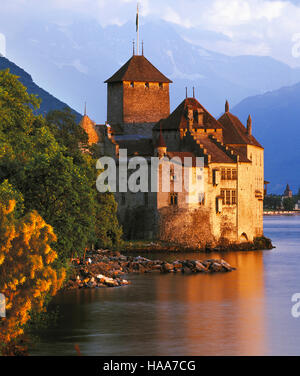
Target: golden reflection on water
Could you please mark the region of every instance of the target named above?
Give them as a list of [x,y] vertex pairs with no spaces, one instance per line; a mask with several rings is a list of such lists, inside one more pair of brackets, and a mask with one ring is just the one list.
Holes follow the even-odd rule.
[[[176,329],[178,336],[182,339],[188,339],[188,355],[217,355],[221,354],[236,355],[263,355],[266,351],[266,333],[264,291],[264,275],[263,256],[262,252],[248,252],[226,254],[226,261],[238,269],[233,272],[224,274],[204,275],[194,275],[184,276],[178,284],[178,276],[164,278],[163,282],[157,279],[158,284],[156,288],[158,304],[156,313],[158,322],[162,321],[164,326],[169,325],[168,330],[157,330],[163,337],[169,333],[173,324],[172,318],[173,312],[165,309],[164,305],[158,303],[170,300],[170,292],[174,287],[174,278],[176,278],[176,299],[179,304],[184,304],[184,320],[181,320],[181,327]],[[159,342],[164,343],[168,338],[160,338]],[[212,259],[218,255],[210,255]],[[169,320],[164,316],[169,315]],[[227,346],[230,341],[231,346]]]

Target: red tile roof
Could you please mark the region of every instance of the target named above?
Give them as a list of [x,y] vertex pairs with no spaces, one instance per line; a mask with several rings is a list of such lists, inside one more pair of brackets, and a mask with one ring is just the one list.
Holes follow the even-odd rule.
[[192,158],[192,167],[200,167],[202,166],[197,166],[197,160],[195,154],[191,152],[167,152],[167,157],[170,159],[174,158],[178,158],[182,161],[181,162],[183,166],[185,162],[185,158]]
[[218,146],[218,144],[214,142],[214,141],[207,137],[204,137],[200,139],[200,145],[203,145],[207,152],[206,154],[212,155],[211,156],[211,163],[236,163],[236,157],[233,155],[229,155],[230,152],[226,153],[222,148]]
[[222,124],[223,132],[223,142],[226,144],[240,145],[241,144],[249,144],[263,148],[259,143],[253,136],[248,134],[245,126],[241,122],[238,118],[229,112],[225,112],[217,121]]
[[155,67],[143,56],[134,55],[111,77],[104,83],[122,82],[124,81],[143,82],[173,83],[165,76]]
[[198,109],[202,110],[204,114],[204,124],[199,126],[195,118],[193,128],[200,128],[221,129],[222,125],[198,102],[195,98],[186,98],[169,116],[168,118],[160,120],[156,125],[154,129],[159,129],[161,125],[163,130],[171,130],[184,129],[188,128],[188,124],[187,111],[188,107],[195,111]]

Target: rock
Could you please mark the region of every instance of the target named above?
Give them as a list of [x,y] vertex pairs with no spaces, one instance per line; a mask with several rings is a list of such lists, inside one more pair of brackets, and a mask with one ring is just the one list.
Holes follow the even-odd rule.
[[209,268],[210,271],[215,272],[221,272],[223,271],[223,267],[222,264],[221,264],[217,262],[212,262]]
[[162,269],[161,265],[157,264],[155,265],[153,265],[151,269],[154,271],[162,271]]
[[174,269],[178,270],[176,269],[181,269],[183,267],[182,263],[181,263],[177,261],[173,263],[173,264]]
[[172,264],[166,263],[165,262],[162,266],[162,271],[165,272],[172,272],[174,268]]
[[182,273],[187,274],[191,274],[192,272],[192,270],[188,267],[184,267],[181,269]]
[[196,261],[195,263],[195,267],[197,272],[208,272],[208,268],[201,263],[200,261]]

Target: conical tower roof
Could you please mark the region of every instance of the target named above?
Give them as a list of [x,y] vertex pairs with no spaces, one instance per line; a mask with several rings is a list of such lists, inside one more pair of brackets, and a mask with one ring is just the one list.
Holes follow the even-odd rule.
[[97,132],[95,128],[95,123],[85,114],[82,118],[79,125],[84,129],[88,136],[88,141],[89,145],[92,145],[99,142],[99,137]]
[[172,81],[165,76],[148,60],[142,55],[134,55],[111,77],[104,83],[111,83],[127,81],[144,82],[172,83]]

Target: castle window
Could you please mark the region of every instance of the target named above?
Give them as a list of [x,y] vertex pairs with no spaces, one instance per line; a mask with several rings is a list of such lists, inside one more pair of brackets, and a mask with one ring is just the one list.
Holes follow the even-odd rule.
[[147,81],[145,84],[145,88],[149,89],[149,83]]
[[225,193],[225,203],[226,205],[230,205],[231,204],[230,195],[230,190],[226,190]]
[[227,180],[231,180],[232,175],[231,174],[231,169],[227,169],[226,174],[226,178]]
[[232,205],[235,205],[236,203],[236,190],[232,190],[231,192],[232,196],[231,201]]
[[199,201],[199,205],[204,205],[205,203],[205,193],[199,193],[198,199]]
[[225,203],[225,190],[222,189],[221,192],[220,197],[222,201],[223,206]]
[[236,190],[228,190],[222,189],[220,195],[220,200],[221,200],[223,205],[236,205],[237,201],[236,192]]
[[226,170],[227,169],[223,168],[221,170],[221,180],[226,180]]
[[134,82],[131,82],[130,85],[130,87],[134,88]]
[[232,180],[237,180],[237,169],[232,169]]
[[169,204],[172,206],[177,206],[178,204],[178,193],[170,193],[169,196]]

